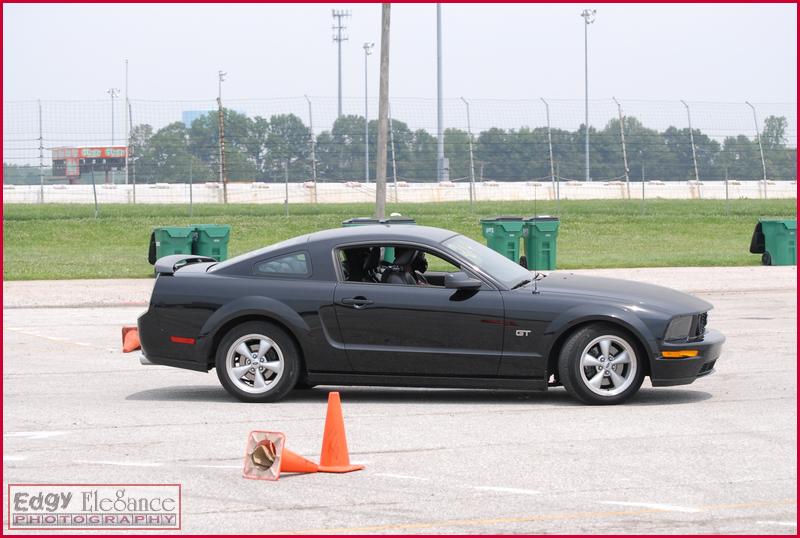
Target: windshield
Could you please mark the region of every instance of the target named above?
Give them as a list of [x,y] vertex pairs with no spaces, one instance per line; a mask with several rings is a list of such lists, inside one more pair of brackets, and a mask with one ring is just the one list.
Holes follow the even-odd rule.
[[531,272],[502,255],[475,241],[463,235],[457,235],[444,241],[443,245],[455,252],[496,280],[509,288],[516,286],[525,280],[530,280],[532,276]]

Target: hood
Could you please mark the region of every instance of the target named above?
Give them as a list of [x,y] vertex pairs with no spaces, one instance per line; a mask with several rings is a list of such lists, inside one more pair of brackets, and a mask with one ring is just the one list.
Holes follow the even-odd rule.
[[626,305],[637,306],[649,309],[659,310],[672,315],[701,313],[712,309],[713,305],[692,295],[669,288],[650,284],[626,280],[600,277],[578,275],[566,272],[555,272],[538,281],[537,288],[540,293],[554,293],[590,297],[609,300]]

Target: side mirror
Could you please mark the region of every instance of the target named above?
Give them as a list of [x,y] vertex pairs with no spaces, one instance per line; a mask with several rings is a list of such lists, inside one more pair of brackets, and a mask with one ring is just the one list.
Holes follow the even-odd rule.
[[464,272],[457,272],[453,273],[446,273],[444,281],[445,288],[460,290],[478,290],[482,285],[481,281],[467,276]]

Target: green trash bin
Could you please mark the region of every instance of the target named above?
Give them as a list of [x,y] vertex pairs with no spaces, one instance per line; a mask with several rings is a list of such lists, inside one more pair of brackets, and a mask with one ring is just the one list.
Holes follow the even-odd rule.
[[557,239],[560,222],[558,217],[544,215],[524,218],[525,225],[523,234],[527,267],[533,270],[556,270],[557,246]]
[[[408,217],[396,215],[385,219],[379,219],[368,217],[357,217],[346,220],[342,222],[342,227],[350,227],[377,224],[410,225],[416,225],[415,219]],[[384,250],[383,259],[390,263],[394,261],[394,247],[386,247]]]
[[192,254],[195,231],[193,227],[159,227],[153,229],[151,233],[148,256],[148,260],[150,264],[154,264],[160,258],[168,255],[179,254]]
[[796,219],[771,219],[761,218],[756,226],[751,241],[750,252],[756,254],[762,254],[762,265],[796,265]]
[[519,262],[520,248],[520,242],[523,232],[524,223],[522,217],[510,216],[499,216],[491,218],[481,219],[482,233],[486,241],[488,247],[505,256],[515,262]]
[[193,254],[205,256],[214,258],[218,261],[223,261],[227,259],[228,255],[228,244],[230,236],[230,227],[227,225],[203,224],[191,225],[196,232],[194,246],[192,252]]

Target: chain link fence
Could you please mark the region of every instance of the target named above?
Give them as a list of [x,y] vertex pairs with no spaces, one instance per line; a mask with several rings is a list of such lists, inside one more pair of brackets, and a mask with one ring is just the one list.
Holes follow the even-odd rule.
[[[447,181],[437,182],[437,100],[397,97],[391,101],[390,143],[387,169],[389,201],[417,201],[594,198],[767,198],[795,196],[797,131],[796,103],[713,103],[617,99],[590,101],[590,182],[586,183],[584,105],[582,100],[532,99],[527,100],[451,99],[444,100],[444,152],[449,164]],[[117,98],[95,101],[3,101],[4,203],[78,202],[85,203],[268,203],[374,201],[377,100],[343,99],[343,116],[337,116],[337,98],[307,97],[222,100],[178,101],[153,101]],[[54,148],[128,146],[129,153],[119,166],[100,159],[82,159],[79,174],[68,177],[53,161]]]

